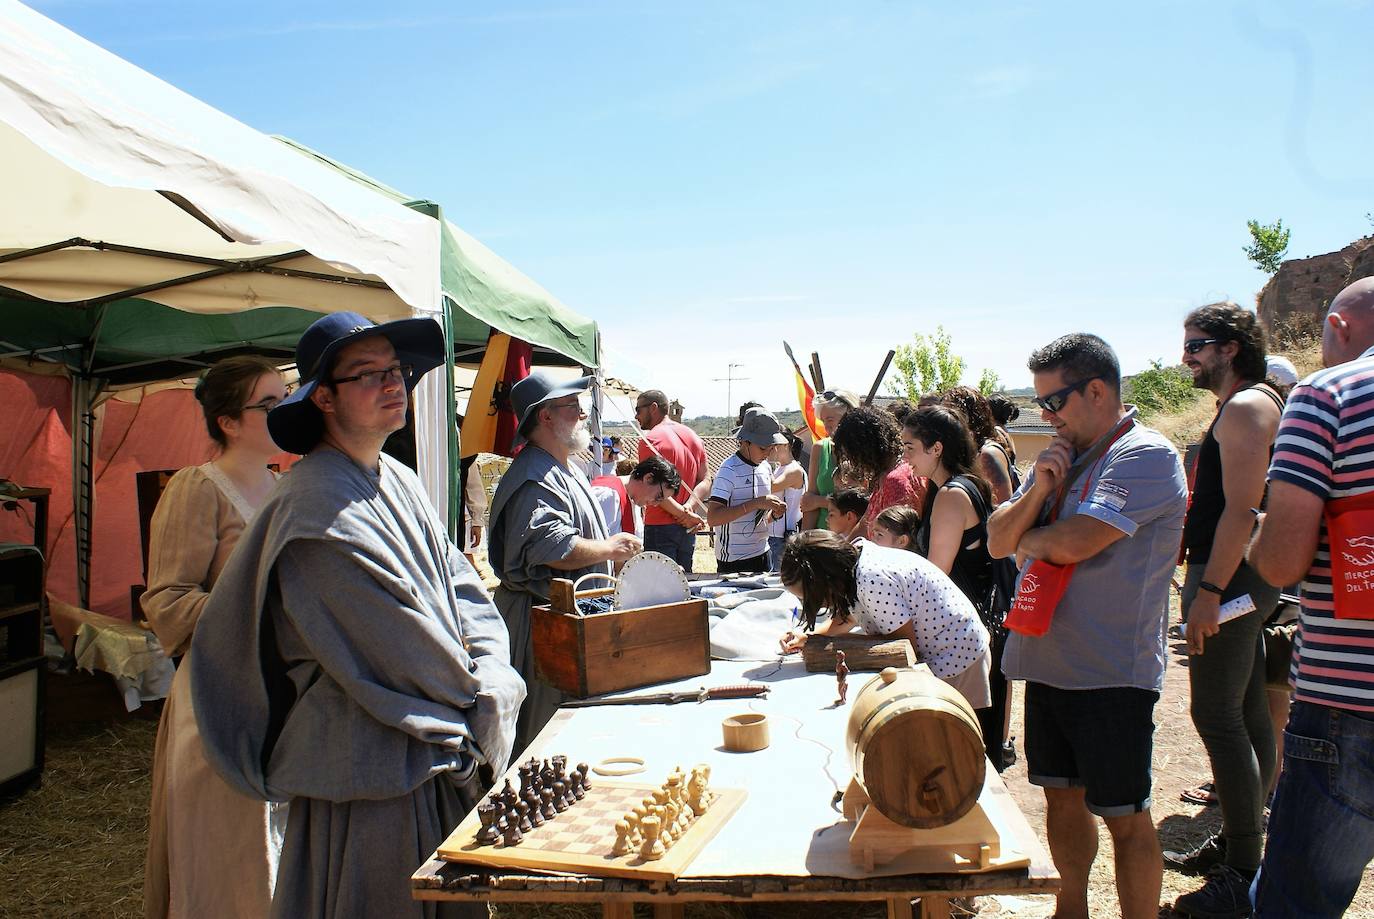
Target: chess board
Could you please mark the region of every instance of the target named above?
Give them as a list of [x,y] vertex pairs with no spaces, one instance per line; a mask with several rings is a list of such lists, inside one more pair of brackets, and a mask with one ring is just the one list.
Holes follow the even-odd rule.
[[584,799],[551,820],[523,834],[523,841],[514,847],[478,845],[475,838],[481,826],[475,807],[438,849],[438,855],[445,860],[489,866],[639,879],[672,880],[681,875],[700,851],[738,809],[747,795],[743,789],[712,788],[712,804],[705,814],[695,819],[660,860],[643,861],[636,851],[622,857],[612,854],[616,822],[661,786],[617,782],[597,778]]

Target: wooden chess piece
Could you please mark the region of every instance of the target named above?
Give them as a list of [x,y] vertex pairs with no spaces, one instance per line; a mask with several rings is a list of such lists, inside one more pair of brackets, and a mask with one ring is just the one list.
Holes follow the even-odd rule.
[[615,824],[616,838],[612,848],[612,853],[617,856],[623,856],[629,853],[630,849],[631,828],[628,822],[622,819]]
[[513,814],[507,814],[504,819],[503,838],[503,845],[507,847],[519,845],[523,839],[523,835],[520,830]]
[[550,788],[546,787],[540,790],[540,811],[545,820],[551,820],[556,817],[558,812],[555,808],[553,802],[554,791]]
[[661,829],[659,818],[653,815],[645,817],[641,824],[644,835],[644,841],[640,850],[640,857],[646,861],[659,860],[666,852],[660,837]]
[[502,838],[500,832],[495,825],[497,817],[497,809],[495,805],[490,803],[484,803],[478,806],[478,815],[482,825],[476,835],[476,842],[481,846],[493,845]]
[[[590,790],[593,787],[590,779],[590,769],[589,764],[582,762],[577,765],[576,770],[579,776],[579,784],[583,793]],[[580,793],[577,797],[583,797]]]

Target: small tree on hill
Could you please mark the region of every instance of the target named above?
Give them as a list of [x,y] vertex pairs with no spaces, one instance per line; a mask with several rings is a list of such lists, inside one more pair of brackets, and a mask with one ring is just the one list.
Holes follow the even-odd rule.
[[892,365],[898,377],[888,385],[893,395],[915,402],[923,395],[944,391],[959,384],[966,366],[964,359],[952,354],[950,337],[941,324],[932,335],[916,334],[913,343],[896,346]]
[[1165,367],[1161,360],[1152,360],[1150,368],[1125,380],[1124,401],[1134,404],[1138,409],[1142,419],[1147,420],[1157,415],[1177,412],[1196,400],[1198,391],[1193,386],[1191,374],[1181,366]]
[[996,372],[989,368],[985,368],[982,372],[979,380],[978,387],[979,392],[986,397],[1001,390],[1002,386],[1000,379]]
[[1284,228],[1281,219],[1270,225],[1263,225],[1254,220],[1247,221],[1248,230],[1252,239],[1252,245],[1243,247],[1243,252],[1262,270],[1272,275],[1278,271],[1287,251],[1292,230]]

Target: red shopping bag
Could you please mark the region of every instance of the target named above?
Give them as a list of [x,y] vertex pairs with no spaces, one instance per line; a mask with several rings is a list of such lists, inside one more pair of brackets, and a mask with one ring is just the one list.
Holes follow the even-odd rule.
[[1330,550],[1333,600],[1336,619],[1374,619],[1374,491],[1330,501],[1325,505],[1324,514]]
[[1047,633],[1051,623],[1054,611],[1070,583],[1076,564],[1061,565],[1035,559],[1022,577],[1018,587],[1016,598],[1004,621],[1005,627],[1011,631],[1033,637],[1040,637]]

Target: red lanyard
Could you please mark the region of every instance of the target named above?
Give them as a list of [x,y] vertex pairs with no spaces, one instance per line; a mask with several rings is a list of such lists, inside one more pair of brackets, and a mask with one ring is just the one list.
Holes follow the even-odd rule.
[[[1135,418],[1128,418],[1119,424],[1109,439],[1099,447],[1093,449],[1087,458],[1088,462],[1082,469],[1086,470],[1088,463],[1095,467],[1105,460],[1106,453],[1117,440],[1133,427]],[[1052,523],[1056,520],[1063,504],[1065,495],[1075,476],[1066,480],[1057,493],[1048,521]],[[1080,497],[1080,502],[1085,501],[1093,481],[1093,477],[1090,471],[1086,478],[1084,487]]]

